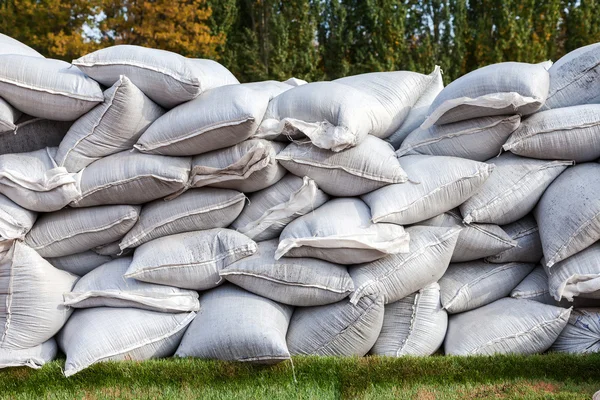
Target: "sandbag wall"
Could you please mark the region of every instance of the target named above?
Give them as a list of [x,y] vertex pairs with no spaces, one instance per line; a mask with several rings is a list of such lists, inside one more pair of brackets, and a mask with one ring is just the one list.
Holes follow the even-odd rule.
[[555,63],[528,64],[508,62],[481,68],[443,87],[440,68],[427,75],[404,71],[372,73],[312,84],[296,79],[241,84],[226,68],[211,60],[189,59],[167,51],[122,45],[100,50],[69,63],[48,59],[11,38],[0,36],[0,205],[0,367],[19,366],[41,367],[61,350],[66,356],[65,375],[70,376],[97,362],[177,356],[268,363],[289,359],[291,355],[429,355],[439,351],[454,355],[507,353],[532,354],[546,351],[591,352],[600,350],[600,249],[600,43],[574,51]]

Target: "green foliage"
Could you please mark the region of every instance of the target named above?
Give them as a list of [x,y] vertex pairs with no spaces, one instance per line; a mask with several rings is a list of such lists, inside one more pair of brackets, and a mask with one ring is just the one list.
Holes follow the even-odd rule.
[[537,62],[556,60],[571,50],[600,41],[600,0],[261,0],[0,0],[0,31],[26,43],[47,56],[70,60],[90,51],[113,44],[125,43],[162,48],[193,57],[209,57],[222,61],[241,81],[282,80],[294,76],[311,81],[335,79],[344,76],[376,71],[409,70],[429,74],[437,64],[442,67],[446,83],[472,70],[488,64],[506,61]]
[[266,398],[273,399],[384,399],[443,398],[447,399],[486,398],[536,399],[540,398],[591,399],[594,392],[600,388],[600,354],[580,355],[547,354],[532,356],[455,357],[446,356],[388,358],[384,357],[346,358],[311,357],[295,357],[292,363],[286,362],[273,366],[264,366],[193,359],[171,359],[136,362],[104,363],[95,365],[69,378],[63,378],[60,367],[64,361],[54,362],[37,371],[25,368],[0,369],[0,398],[13,399],[71,399],[75,398],[106,399],[112,398],[227,399],[233,398],[248,399]]

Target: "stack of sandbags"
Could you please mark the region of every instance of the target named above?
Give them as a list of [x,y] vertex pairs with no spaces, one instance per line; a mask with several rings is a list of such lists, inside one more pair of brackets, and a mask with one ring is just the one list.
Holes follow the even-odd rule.
[[[188,59],[174,53],[135,46],[114,46],[79,58],[71,65],[41,57],[17,42],[9,54],[0,53],[0,96],[12,111],[0,115],[12,131],[19,111],[42,121],[69,123],[59,141],[48,131],[48,146],[0,151],[0,285],[20,292],[0,307],[0,323],[7,341],[0,340],[0,366],[27,365],[36,367],[53,358],[59,346],[67,356],[65,375],[71,375],[99,361],[173,356],[273,363],[298,355],[430,355],[442,347],[447,354],[538,353],[553,347],[578,352],[581,326],[570,318],[570,305],[592,307],[599,304],[600,181],[594,119],[598,110],[587,100],[600,98],[600,93],[572,94],[583,101],[560,108],[545,103],[550,94],[580,75],[550,69],[550,64],[501,63],[476,70],[443,88],[439,67],[430,76],[407,71],[369,73],[328,82],[271,81],[240,84],[226,68],[211,60]],[[568,71],[581,67],[590,56],[566,55]],[[46,319],[35,318],[44,307],[53,309]],[[594,85],[580,90],[600,92]]]

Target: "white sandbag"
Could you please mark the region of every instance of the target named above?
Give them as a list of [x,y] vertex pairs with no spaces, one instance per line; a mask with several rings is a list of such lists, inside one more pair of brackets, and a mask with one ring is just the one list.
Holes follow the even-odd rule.
[[306,135],[315,146],[337,152],[357,145],[365,139],[368,134],[377,134],[385,131],[391,122],[390,116],[379,101],[372,96],[360,90],[338,82],[315,82],[295,87],[279,95],[270,102],[262,122],[258,130],[259,136],[269,139],[275,138],[281,135],[294,137],[299,133]]
[[580,308],[572,311],[567,324],[550,349],[553,351],[568,353],[596,353],[600,352],[600,308]]
[[16,123],[15,128],[11,131],[0,133],[0,141],[2,145],[0,148],[0,155],[4,154],[19,153],[27,153],[43,149],[47,147],[58,147],[66,134],[72,125],[72,121],[55,121],[23,115]]
[[414,226],[405,229],[411,239],[409,252],[405,254],[395,254],[370,263],[353,265],[349,268],[349,272],[354,282],[355,290],[351,297],[350,302],[355,304],[363,297],[372,293],[382,294],[385,304],[393,303],[439,280],[444,274],[447,269],[461,228],[430,227]]
[[516,246],[494,255],[486,257],[486,261],[494,263],[519,262],[539,263],[543,256],[542,246],[538,227],[536,222],[532,215],[529,215],[513,223],[501,227],[512,240],[516,242]]
[[91,250],[100,255],[107,256],[114,258],[118,258],[126,256],[132,254],[134,249],[127,249],[123,250],[119,247],[121,240],[118,240],[113,242],[95,247]]
[[16,129],[16,124],[17,120],[21,117],[22,113],[13,107],[7,102],[0,97],[0,132],[12,131]]
[[410,110],[408,115],[398,130],[386,139],[395,149],[399,148],[406,137],[423,123],[427,117],[430,106],[435,99],[444,88],[443,78],[442,76],[441,69],[436,68],[432,74],[433,78],[429,85]]
[[218,87],[229,85],[236,85],[240,83],[238,79],[224,66],[218,62],[210,59],[191,58],[190,61],[195,75],[199,81],[202,92]]
[[538,266],[533,269],[533,271],[524,278],[510,293],[510,297],[518,299],[526,299],[552,305],[557,305],[557,302],[555,301],[550,293],[547,273],[542,266]]
[[334,81],[354,88],[375,98],[383,107],[384,114],[376,115],[378,119],[389,121],[388,126],[382,126],[381,130],[371,132],[371,134],[380,138],[386,138],[393,134],[402,124],[406,119],[411,109],[440,73],[440,67],[436,66],[433,72],[429,75],[408,71],[376,72],[344,77]]
[[37,213],[29,211],[21,207],[6,197],[0,194],[0,252],[8,250],[12,244],[12,241],[16,239],[23,239],[25,236],[31,229],[37,218]]
[[550,83],[549,93],[545,105],[545,109],[549,108],[553,109],[567,107],[582,104],[600,103],[600,85],[598,78],[600,71],[600,44],[597,43],[579,48],[567,54],[554,63],[552,67],[549,69]]
[[194,100],[179,105],[157,120],[137,141],[135,148],[144,153],[177,156],[192,156],[235,145],[251,137],[255,132],[263,117],[269,102],[269,97],[267,93],[258,92],[242,85],[229,85],[209,90],[203,93]]
[[600,165],[596,163],[585,163],[569,168],[558,177],[548,188],[540,200],[535,210],[534,215],[538,225],[546,266],[551,267],[556,263],[585,249],[600,239]]
[[[291,85],[285,82],[281,82],[273,80],[266,81],[252,82],[240,84],[240,86],[250,89],[263,95],[267,95],[269,97],[269,101],[286,91],[291,89],[295,86],[300,86],[298,85]],[[257,131],[256,133],[257,137],[259,134]]]
[[393,224],[375,224],[371,222],[371,214],[368,206],[358,198],[338,198],[330,201],[312,212],[293,221],[285,227],[281,234],[278,248],[275,254],[276,259],[283,257],[308,257],[317,258],[339,264],[353,264],[373,261],[390,254],[405,253],[409,250],[409,236],[401,226]]
[[227,189],[201,188],[191,190],[171,201],[158,200],[144,205],[137,223],[125,236],[119,244],[121,250],[136,247],[151,240],[161,237],[186,232],[228,227],[244,208],[245,197],[243,193]]
[[494,165],[453,157],[416,155],[398,158],[399,163],[410,179],[408,183],[390,185],[367,194],[361,197],[371,209],[373,223],[387,222],[404,225],[411,224],[428,219],[455,208],[477,192],[493,171]]
[[323,306],[296,308],[292,317],[287,334],[287,344],[291,355],[349,356],[365,356],[373,346],[381,331],[384,315],[384,304],[382,295],[369,294],[358,301],[355,305],[346,300]]
[[278,243],[277,239],[257,243],[258,249],[255,254],[237,261],[225,267],[219,271],[221,277],[248,291],[281,303],[296,306],[314,306],[332,303],[340,301],[346,297],[354,290],[354,285],[346,267],[321,260],[312,258],[282,258],[276,261],[274,256]]
[[479,161],[485,161],[498,155],[501,151],[504,144],[511,134],[520,126],[520,115],[484,117],[442,125],[434,125],[426,129],[418,128],[408,135],[396,153],[398,156],[422,154],[427,155],[448,156],[459,157]]
[[222,85],[239,83],[228,70],[211,60],[191,60],[173,52],[131,45],[118,45],[96,51],[73,61],[73,65],[77,66],[88,75],[105,86],[112,86],[122,74],[126,76],[151,99],[156,103],[166,108],[172,108],[179,104],[193,99],[205,90]]
[[100,159],[90,165],[81,172],[80,181],[81,195],[70,204],[73,207],[87,207],[99,205],[118,204],[141,204],[168,196],[182,189],[188,180],[190,169],[190,158],[143,154],[136,151],[124,151]]
[[163,115],[165,111],[153,102],[125,76],[121,76],[114,85],[104,92],[104,102],[96,107],[76,121],[69,130],[60,145],[55,158],[58,165],[64,167],[71,172],[77,172],[100,158],[126,150],[130,150],[140,137],[156,119]]
[[76,308],[111,307],[126,308],[130,307],[155,311],[174,313],[178,312],[199,311],[198,292],[168,286],[142,282],[124,276],[132,261],[131,256],[114,260],[96,268],[84,276],[78,281],[70,292],[64,294],[64,305]]
[[66,355],[64,374],[69,377],[98,362],[117,361],[140,361],[156,358],[162,358],[172,356],[180,342],[185,330],[195,316],[195,312],[174,314],[129,308],[119,308],[100,307],[76,310],[65,326],[57,336],[57,341],[61,349]]
[[231,147],[198,155],[192,158],[190,176],[186,188],[197,188],[206,186],[238,190],[245,193],[257,191],[273,185],[285,175],[286,171],[276,160],[276,156],[285,146],[284,144],[260,139],[250,139]]
[[70,291],[77,280],[76,276],[64,271],[56,269],[46,261],[37,253],[20,241],[15,241],[10,250],[2,255],[0,261],[0,351],[29,349],[39,345],[53,337],[60,330],[71,314],[72,310],[68,307],[63,306],[63,293]]
[[563,160],[572,160],[579,163],[597,160],[600,156],[600,104],[590,104],[543,111],[535,114],[524,120],[521,125],[510,137],[504,145],[503,149],[522,156],[540,159]]
[[53,159],[56,149],[51,147],[33,152],[17,154],[5,154],[0,156],[0,192],[20,206],[32,211],[45,212],[50,212],[58,210],[64,207],[81,194],[77,184],[76,176],[57,166]]
[[334,196],[357,196],[394,183],[402,183],[407,181],[407,176],[398,163],[392,147],[384,141],[373,136],[369,136],[354,148],[337,153],[319,148],[308,143],[291,143],[277,155],[277,160],[290,172],[300,177],[307,176],[314,180],[324,192]]
[[207,359],[267,363],[276,363],[290,358],[285,339],[293,308],[253,294],[230,284],[226,284],[219,288],[203,293],[200,299],[202,306],[196,317],[185,334],[175,355],[179,357],[195,357]]
[[549,86],[549,63],[531,64],[515,62],[504,62],[483,67],[469,73],[457,79],[444,88],[434,101],[429,110],[429,116],[422,126],[425,130],[434,124],[439,125],[487,116],[506,115],[518,114],[522,116],[532,114],[542,107],[548,94]]
[[0,33],[0,54],[19,54],[28,56],[44,58],[45,57],[32,48],[23,43],[4,34]]
[[257,244],[245,236],[235,231],[227,229],[211,229],[203,231],[189,232],[158,238],[142,245],[135,251],[131,265],[124,276],[145,282],[167,285],[176,287],[201,291],[211,289],[223,283],[223,279],[219,275],[220,270],[236,261],[253,254],[257,251]]
[[315,181],[307,177],[301,178],[288,173],[280,181],[269,187],[249,195],[248,203],[230,227],[256,241],[262,241],[277,238],[286,226],[295,219],[315,210],[329,200],[329,196],[319,189]]
[[41,58],[37,56],[30,56],[11,54],[0,54],[0,92],[3,99],[19,110],[33,116],[52,120],[67,121],[75,120],[103,101],[102,91],[98,83],[91,79],[74,66],[66,62],[58,60]]
[[94,269],[112,260],[112,257],[100,255],[93,251],[89,250],[83,252],[65,256],[50,258],[45,258],[48,262],[58,269],[66,271],[78,276],[83,276],[85,275]]
[[0,369],[11,367],[20,367],[24,366],[35,369],[39,369],[46,363],[55,359],[58,351],[58,347],[54,337],[45,342],[32,348],[26,349],[19,349],[15,350],[7,349],[0,349]]
[[121,238],[131,229],[138,219],[140,207],[120,205],[113,206],[103,206],[81,209],[74,209],[68,208],[52,213],[45,214],[39,217],[33,228],[25,237],[25,243],[44,257],[58,257],[76,254],[91,249],[100,245],[110,243]]
[[504,298],[474,310],[456,315],[450,316],[448,330],[444,345],[445,354],[452,355],[534,354],[544,352],[552,345],[567,323],[571,310],[544,304],[535,301],[509,298]]
[[397,357],[406,355],[419,356],[428,356],[436,352],[443,343],[448,324],[448,314],[440,305],[440,289],[438,283],[434,283],[396,302],[385,305],[382,331],[369,354]]
[[524,217],[532,211],[550,184],[569,166],[574,164],[570,161],[554,161],[536,160],[517,156],[511,153],[505,153],[487,162],[495,166],[493,174],[480,188],[477,192],[460,205],[460,210],[466,223],[476,222],[483,223],[490,223],[502,225],[512,223]]
[[287,84],[294,87],[304,85],[308,83],[308,82],[302,79],[292,77],[282,82],[283,83]]
[[549,284],[550,294],[558,301],[564,298],[570,301],[576,296],[600,299],[600,242],[597,242],[580,252],[565,259],[546,269]]
[[451,264],[439,282],[441,290],[441,304],[450,314],[454,314],[474,309],[493,302],[501,298],[508,296],[515,287],[535,268],[535,264],[523,263],[489,264],[481,261]]
[[459,262],[473,261],[514,248],[517,244],[502,228],[497,225],[489,224],[464,224],[463,219],[457,208],[430,219],[416,223],[421,226],[444,227],[462,227],[450,262],[454,263]]

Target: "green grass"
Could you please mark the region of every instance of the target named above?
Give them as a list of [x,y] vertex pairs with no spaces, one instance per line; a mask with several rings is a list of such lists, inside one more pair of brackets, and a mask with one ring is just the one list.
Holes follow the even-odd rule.
[[339,399],[478,399],[482,398],[531,399],[590,399],[600,387],[600,354],[581,356],[547,354],[536,356],[504,356],[464,358],[456,357],[398,358],[369,357],[365,358],[333,358],[299,357],[293,359],[294,369],[289,361],[272,367],[191,359],[173,359],[149,361],[140,363],[130,362],[98,364],[70,378],[64,378],[61,371],[62,361],[54,362],[37,371],[25,368],[0,370],[0,398],[15,399],[74,399],[103,399],[114,398],[137,399],[153,398],[192,399]]

